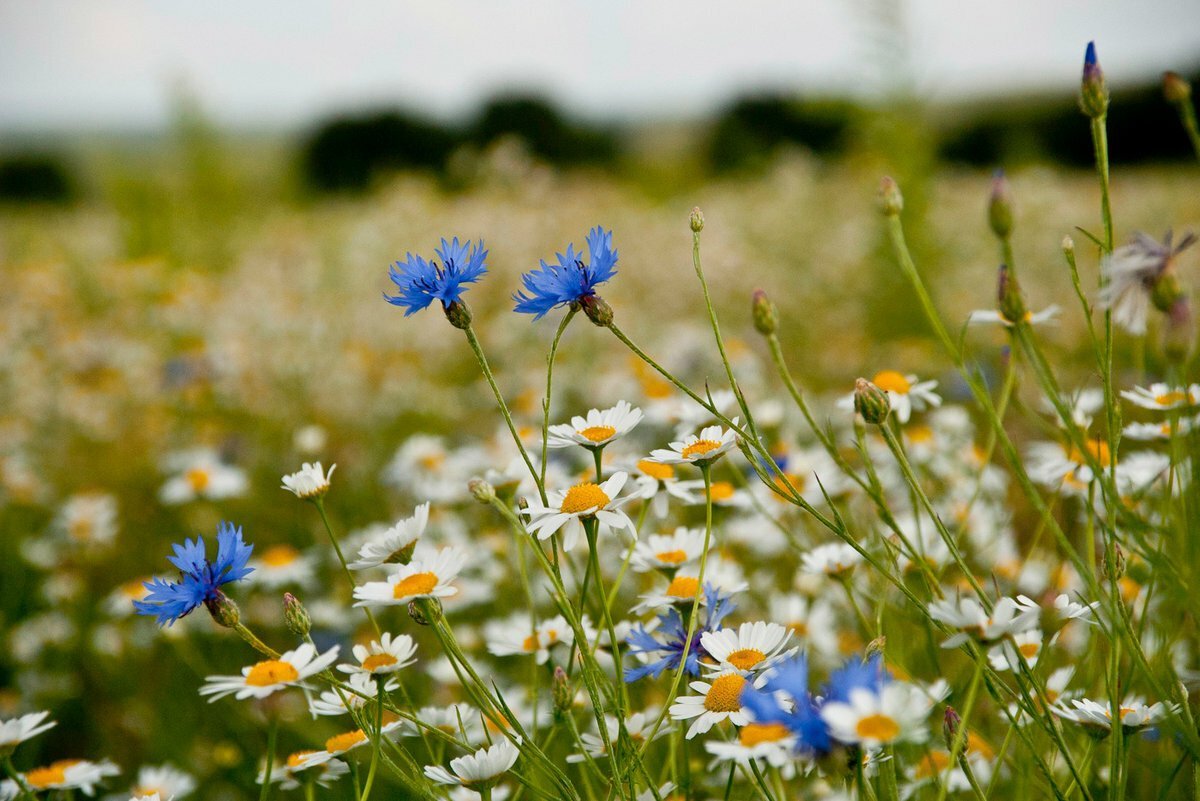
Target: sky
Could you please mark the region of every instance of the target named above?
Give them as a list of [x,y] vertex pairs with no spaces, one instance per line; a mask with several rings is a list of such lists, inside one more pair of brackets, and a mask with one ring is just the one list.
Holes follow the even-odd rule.
[[1157,76],[1162,70],[1200,67],[1200,0],[796,0],[672,1],[664,0],[470,0],[315,2],[304,0],[1,0],[0,5],[0,131],[161,128],[169,118],[173,92],[183,85],[217,122],[234,127],[295,128],[326,114],[366,106],[401,105],[448,119],[466,114],[489,94],[515,88],[539,90],[585,119],[689,118],[713,111],[740,91],[764,87],[873,96],[904,86],[933,101],[1028,90],[1061,90],[1075,86],[1086,41],[1096,39],[1102,64],[1113,86]]

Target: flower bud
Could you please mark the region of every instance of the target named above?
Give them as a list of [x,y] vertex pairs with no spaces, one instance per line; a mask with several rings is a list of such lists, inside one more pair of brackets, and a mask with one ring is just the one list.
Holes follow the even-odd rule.
[[703,230],[705,222],[704,217],[699,207],[694,207],[691,212],[689,220],[691,229],[693,232],[698,233]]
[[855,410],[867,424],[881,425],[885,422],[890,412],[890,401],[886,392],[864,378],[859,377],[855,382],[854,405]]
[[1166,315],[1166,323],[1162,330],[1164,356],[1170,361],[1177,364],[1186,363],[1190,357],[1195,337],[1195,331],[1190,301],[1186,295],[1178,299]]
[[589,320],[599,327],[607,327],[613,322],[613,310],[606,301],[598,295],[590,295],[584,297],[581,301],[582,308]]
[[1007,265],[1001,265],[998,272],[998,307],[1002,316],[1010,323],[1015,325],[1025,321],[1027,312],[1016,278],[1011,272]]
[[1094,42],[1089,42],[1086,49],[1079,102],[1081,109],[1086,116],[1093,119],[1100,119],[1106,115],[1109,102],[1109,95],[1102,69],[1098,62]]
[[424,626],[431,625],[441,619],[443,612],[442,602],[437,598],[421,598],[409,602],[408,611],[411,619],[419,625]]
[[310,633],[312,625],[310,616],[300,601],[292,593],[285,593],[283,598],[284,604],[284,620],[289,631],[297,636],[304,637]]
[[1104,578],[1119,580],[1125,575],[1127,564],[1126,558],[1123,550],[1118,543],[1113,543],[1112,551],[1106,551],[1104,557],[1103,566]]
[[864,649],[863,658],[864,662],[877,655],[883,656],[887,640],[886,636],[879,636],[868,642]]
[[571,710],[574,700],[574,692],[570,685],[570,680],[562,666],[555,666],[552,682],[552,695],[556,716],[565,719],[565,715]]
[[488,482],[481,478],[473,478],[468,483],[468,488],[474,499],[483,504],[489,504],[496,500],[497,497],[495,488]]
[[897,183],[890,177],[886,176],[881,179],[879,195],[881,209],[885,216],[898,216],[903,209],[903,198]]
[[1191,87],[1187,80],[1175,72],[1169,71],[1163,73],[1163,93],[1166,100],[1173,104],[1185,104],[1191,99]]
[[1072,236],[1065,235],[1061,243],[1061,248],[1068,257],[1073,258],[1075,246]]
[[953,707],[947,706],[944,713],[943,722],[943,736],[947,749],[953,752],[955,742],[961,727],[961,717]]
[[470,327],[472,320],[472,313],[464,300],[456,300],[447,305],[443,306],[444,312],[447,319],[453,326],[462,330],[466,330]]
[[204,602],[206,607],[213,619],[218,625],[228,628],[236,628],[240,622],[240,610],[235,602],[218,589],[213,597],[207,598]]
[[989,225],[994,234],[1002,240],[1008,239],[1011,235],[1013,227],[1013,212],[1010,186],[1002,169],[998,169],[993,176],[992,187],[988,205],[988,219]]
[[752,297],[752,314],[754,326],[759,333],[765,336],[773,335],[777,331],[778,321],[777,309],[762,289],[756,289]]

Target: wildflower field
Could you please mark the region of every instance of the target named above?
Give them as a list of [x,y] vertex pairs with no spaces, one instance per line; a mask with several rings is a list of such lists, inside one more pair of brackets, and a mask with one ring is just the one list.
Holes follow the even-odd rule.
[[[399,175],[366,196],[296,206],[248,190],[234,199],[201,163],[162,195],[131,187],[70,209],[5,208],[0,218],[0,688],[0,799],[93,796],[152,799],[754,799],[1146,799],[1200,797],[1200,708],[1188,699],[1200,683],[1200,485],[1200,379],[1195,358],[1192,230],[1200,230],[1200,167],[1108,169],[1105,78],[1089,46],[1080,92],[1079,136],[1095,145],[1095,172],[1029,166],[1006,175],[928,166],[893,180],[879,159],[782,155],[762,175],[726,177],[666,198],[598,172],[556,172],[506,152],[491,153],[470,190],[450,190],[430,177]],[[1186,84],[1167,82],[1186,134],[1199,141]]]

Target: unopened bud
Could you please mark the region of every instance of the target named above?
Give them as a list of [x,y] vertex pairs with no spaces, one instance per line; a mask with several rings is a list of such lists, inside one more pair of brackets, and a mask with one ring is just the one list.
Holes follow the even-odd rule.
[[468,483],[468,488],[474,499],[483,504],[491,504],[497,497],[495,488],[488,482],[481,478],[473,478]]
[[953,752],[954,745],[961,727],[961,717],[953,707],[947,706],[944,713],[942,730],[944,739],[947,749]]
[[864,649],[863,660],[866,661],[877,655],[883,656],[887,640],[886,636],[879,636],[868,642]]
[[1105,578],[1119,580],[1125,575],[1127,564],[1126,558],[1123,550],[1118,543],[1113,543],[1112,551],[1106,551],[1103,564]]
[[206,607],[214,621],[219,625],[228,628],[236,628],[240,622],[240,610],[235,602],[218,589],[214,596],[204,601]]
[[437,598],[421,598],[409,602],[408,611],[411,619],[420,626],[429,626],[441,619],[443,612],[442,602]]
[[897,183],[890,177],[885,176],[881,181],[879,194],[881,211],[887,216],[898,216],[903,209],[903,198]]
[[555,666],[552,682],[552,697],[556,716],[565,719],[565,715],[571,710],[574,700],[574,693],[571,687],[569,678],[562,666]]
[[689,220],[691,229],[693,232],[698,233],[703,230],[705,222],[703,214],[699,207],[694,207],[691,211]]
[[1061,243],[1061,248],[1066,255],[1073,257],[1075,248],[1075,244],[1072,237],[1068,235],[1065,235]]
[[1173,265],[1169,262],[1166,267],[1153,281],[1153,285],[1150,289],[1150,298],[1154,307],[1164,313],[1169,313],[1178,300],[1187,298]]
[[1010,323],[1015,325],[1024,321],[1026,317],[1026,308],[1016,278],[1009,269],[1007,265],[1001,265],[998,272],[998,305],[1001,315]]
[[311,618],[301,602],[292,593],[285,593],[283,598],[284,606],[284,620],[289,631],[301,637],[307,636],[311,630]]
[[1166,100],[1173,104],[1180,104],[1187,103],[1191,97],[1191,86],[1187,80],[1175,72],[1169,71],[1163,73],[1163,93]]
[[592,323],[600,327],[608,327],[613,321],[613,310],[605,300],[598,295],[584,296],[580,303],[585,314]]
[[759,289],[754,291],[752,298],[752,314],[754,326],[759,333],[765,336],[773,335],[777,331],[778,321],[777,309],[763,290]]
[[444,312],[447,319],[454,327],[465,330],[469,328],[472,321],[472,315],[470,310],[464,301],[460,300],[456,300],[448,304],[443,306]]
[[1167,313],[1166,322],[1162,330],[1164,356],[1174,364],[1185,364],[1190,357],[1195,338],[1195,330],[1190,301],[1186,295],[1179,298]]
[[1013,214],[1011,190],[1003,170],[997,170],[993,176],[992,187],[988,205],[988,220],[990,228],[997,237],[1003,240],[1010,238],[1013,227]]
[[1094,42],[1089,42],[1086,49],[1079,102],[1081,109],[1086,116],[1093,119],[1099,119],[1105,116],[1109,103],[1109,94],[1103,72],[1098,61]]
[[859,377],[855,382],[854,405],[855,410],[867,424],[881,425],[885,422],[890,412],[890,401],[886,392],[864,378]]

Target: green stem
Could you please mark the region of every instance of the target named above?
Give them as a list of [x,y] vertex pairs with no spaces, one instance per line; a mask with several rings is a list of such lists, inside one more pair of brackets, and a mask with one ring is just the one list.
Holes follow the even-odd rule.
[[1198,126],[1195,111],[1190,96],[1175,103],[1182,124],[1187,134],[1196,156],[1200,160],[1200,126]]
[[4,758],[3,765],[4,771],[20,790],[20,794],[17,798],[35,797],[34,792],[25,780],[23,776],[16,770],[9,755]]
[[545,477],[548,459],[548,433],[552,394],[552,380],[555,359],[560,340],[568,325],[579,309],[573,305],[562,320],[553,339],[547,359],[546,393],[543,402],[542,444],[541,450],[540,477],[538,483],[539,493],[544,506],[547,501],[545,490]]
[[[326,531],[349,583],[352,593],[358,585],[340,547],[338,540],[333,531],[327,515],[322,497],[318,496],[312,500],[318,511]],[[374,629],[377,636],[381,636],[381,629],[369,607],[362,607]]]
[[385,677],[377,676],[375,680],[377,688],[377,696],[374,738],[372,755],[366,781],[359,801],[367,801],[373,785],[379,760],[381,744],[383,737],[382,733],[384,701],[384,689]]
[[259,801],[265,801],[268,797],[270,788],[278,726],[278,717],[271,714],[269,724],[266,763],[262,785],[259,797]]
[[[966,701],[961,713],[960,722],[951,744],[950,765],[960,762],[964,765],[968,765],[969,761],[965,753],[970,719],[976,700],[980,684],[983,674],[986,655],[980,653],[968,688]],[[940,782],[937,801],[943,801],[949,788],[949,780]]]

